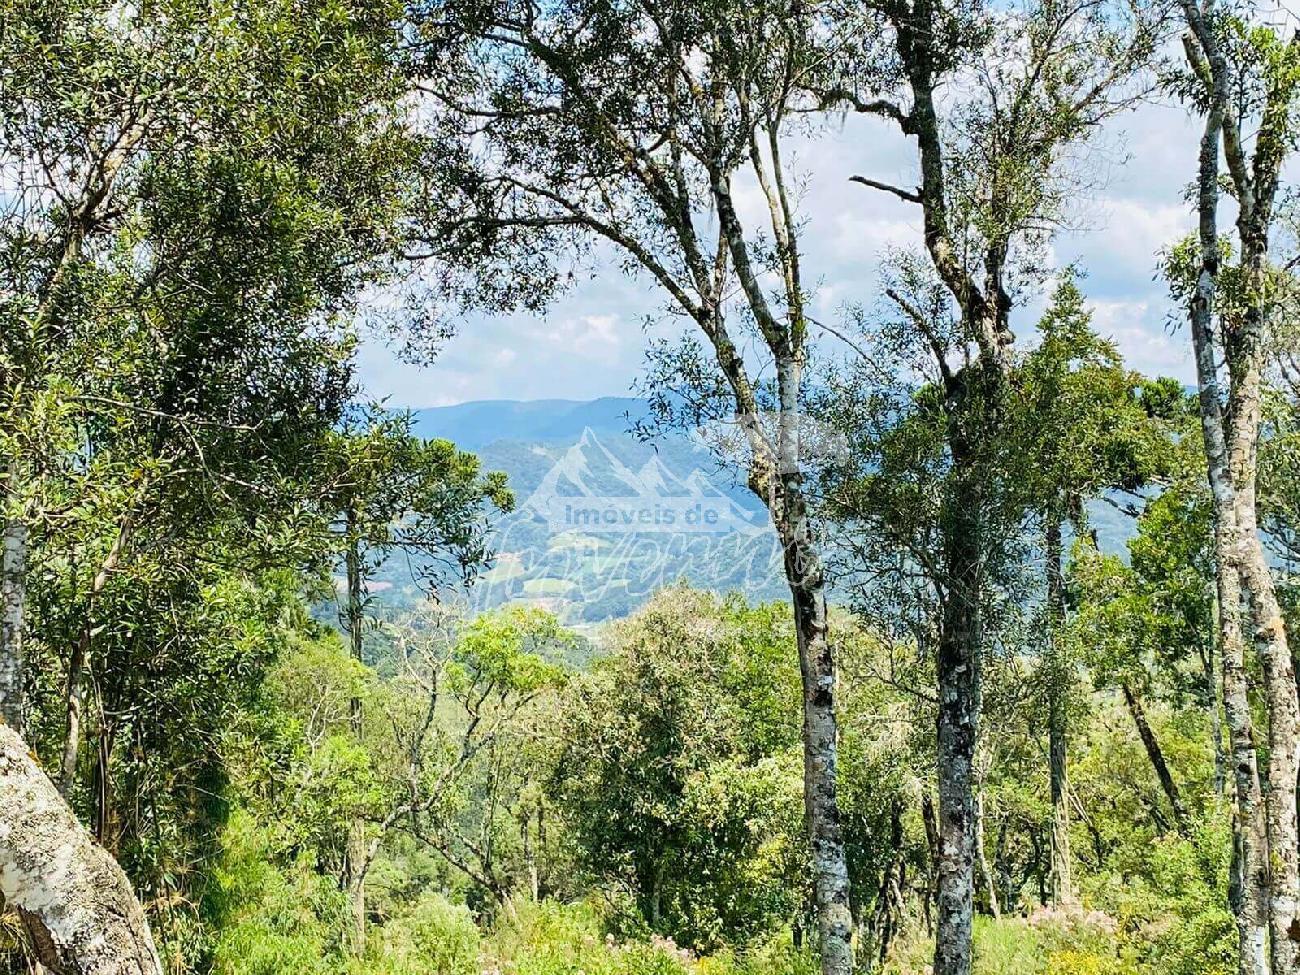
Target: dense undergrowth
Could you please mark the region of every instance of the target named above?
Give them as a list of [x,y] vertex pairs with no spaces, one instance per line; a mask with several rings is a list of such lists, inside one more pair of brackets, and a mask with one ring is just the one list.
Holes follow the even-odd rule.
[[[394,913],[372,929],[364,957],[351,957],[344,939],[347,905],[338,888],[303,861],[278,868],[270,862],[254,822],[242,813],[231,820],[208,907],[221,915],[210,948],[214,975],[645,975],[814,975],[818,970],[815,952],[795,945],[789,929],[773,931],[749,944],[700,954],[653,933],[613,934],[620,924],[608,901],[593,897],[573,903],[515,898],[489,922],[439,892],[426,892],[392,907]],[[975,969],[981,975],[1227,975],[1234,970],[1235,938],[1231,916],[1206,878],[1195,845],[1178,840],[1156,844],[1148,877],[1111,878],[1088,897],[1105,907],[1035,908],[1026,915],[976,918]],[[934,947],[922,917],[911,916],[883,958],[862,958],[861,963],[887,975],[927,975]]]

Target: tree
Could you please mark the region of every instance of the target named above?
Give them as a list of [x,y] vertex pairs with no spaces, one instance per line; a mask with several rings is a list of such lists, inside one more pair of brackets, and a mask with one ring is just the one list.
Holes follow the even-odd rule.
[[[5,491],[11,556],[8,617],[19,636],[24,577],[16,571],[29,537],[60,515],[54,493],[68,460],[130,407],[182,425],[199,412],[219,413],[217,403],[189,398],[201,380],[212,380],[208,395],[237,378],[239,342],[296,323],[299,339],[324,323],[336,325],[362,284],[375,280],[394,241],[395,174],[410,157],[388,53],[394,39],[381,4],[358,3],[313,20],[313,30],[286,34],[283,4],[214,19],[208,7],[177,0],[120,13],[70,0],[53,5],[11,4],[6,10],[0,65],[7,95],[0,124],[7,185],[0,241],[3,260]],[[82,379],[102,364],[109,383],[156,380],[147,403],[116,402],[83,388]],[[227,372],[201,369],[200,351],[224,355]],[[21,650],[11,646],[3,673],[18,674]],[[232,331],[223,347],[216,337],[217,325],[238,323],[244,332]],[[305,58],[321,68],[297,75],[284,68]],[[172,337],[175,345],[149,344],[150,333]],[[258,323],[254,314],[270,309],[281,317]],[[223,418],[207,414],[200,423],[214,428]],[[123,305],[105,302],[106,286]],[[326,53],[339,45],[346,57]]]
[[[529,843],[544,843],[545,822],[535,826],[533,802],[540,789],[546,763],[528,765],[526,756],[539,759],[537,739],[544,702],[565,683],[564,668],[554,661],[563,656],[573,637],[545,612],[519,608],[484,614],[468,621],[446,610],[432,608],[390,629],[393,678],[381,686],[372,681],[344,683],[348,695],[332,693],[333,707],[325,711],[311,701],[314,691],[295,710],[318,711],[324,731],[332,732],[334,744],[323,750],[327,758],[341,748],[357,754],[342,782],[314,785],[338,794],[347,822],[345,847],[340,858],[341,878],[355,912],[357,890],[395,839],[406,838],[444,861],[485,901],[484,910],[511,909],[510,898],[519,886],[532,883]],[[366,667],[353,659],[352,674],[367,674]],[[335,817],[324,828],[336,830],[341,826]],[[362,735],[357,732],[357,715],[364,717]],[[371,714],[356,704],[369,701]]]
[[0,771],[9,794],[0,817],[0,895],[21,913],[39,962],[57,975],[161,975],[162,970],[150,931],[129,882],[112,856],[96,846],[48,779],[32,759],[16,731],[0,725]]
[[1047,697],[1051,804],[1052,899],[1068,903],[1075,901],[1069,845],[1068,720],[1075,666],[1065,651],[1066,602],[1063,530],[1068,524],[1077,536],[1087,531],[1087,503],[1104,492],[1137,492],[1167,470],[1172,449],[1169,437],[1152,413],[1166,406],[1160,385],[1144,381],[1125,369],[1113,344],[1097,336],[1071,269],[1066,271],[1039,326],[1040,342],[1017,371],[1017,413],[1023,425],[1016,437],[1027,447],[1026,476],[1037,482],[1046,563],[1045,606],[1047,641],[1044,666]]
[[[280,4],[233,8],[226,17],[181,0],[121,9],[76,3],[6,5],[0,48],[0,145],[6,192],[0,222],[0,365],[6,540],[4,634],[0,687],[6,721],[30,725],[30,742],[42,753],[61,752],[60,785],[76,805],[88,683],[95,691],[93,787],[84,789],[100,841],[126,857],[142,886],[185,871],[137,871],[140,821],[172,807],[165,801],[132,803],[134,823],[119,822],[114,787],[126,779],[171,801],[173,778],[143,774],[172,761],[187,786],[212,785],[213,739],[264,645],[252,633],[287,587],[272,569],[300,568],[317,554],[300,543],[307,499],[299,476],[344,403],[350,383],[348,315],[358,290],[382,276],[395,239],[394,216],[409,148],[389,52],[395,39],[383,4],[334,4],[293,31],[284,28],[304,8]],[[212,825],[193,789],[187,825]],[[237,625],[221,611],[235,605],[250,611]],[[220,684],[216,669],[225,663],[241,678]],[[130,737],[129,761],[115,745]]]
[[[533,3],[444,0],[421,7],[416,22],[426,40],[415,68],[431,114],[462,155],[465,172],[453,182],[460,195],[429,236],[428,246],[455,267],[471,256],[481,279],[493,283],[509,271],[536,285],[522,299],[543,300],[557,276],[545,255],[580,252],[598,242],[611,248],[626,268],[646,275],[668,296],[670,309],[700,331],[651,372],[659,416],[670,424],[720,421],[736,433],[732,459],[769,514],[781,544],[795,618],[804,694],[805,791],[823,975],[845,975],[852,969],[850,891],[836,795],[835,663],[828,632],[824,573],[805,483],[813,458],[803,418],[811,331],[796,209],[782,146],[808,114],[799,80],[809,68],[809,20],[783,3],[713,2],[670,6],[639,0],[596,5],[573,1],[548,5],[544,16]],[[754,178],[765,202],[759,231],[744,225],[733,194],[739,179]],[[754,336],[759,372],[743,351],[748,333]]]
[[581,851],[581,861],[599,882],[624,886],[631,892],[641,921],[651,929],[701,949],[741,944],[768,925],[804,912],[807,884],[801,877],[807,857],[799,831],[797,765],[799,681],[787,649],[792,637],[787,610],[780,606],[753,607],[678,586],[665,590],[614,630],[609,654],[570,686],[563,707],[554,795]]
[[1069,636],[1083,646],[1099,683],[1118,687],[1172,814],[1173,827],[1185,836],[1190,836],[1191,824],[1189,810],[1142,704],[1153,682],[1149,672],[1150,661],[1172,651],[1160,639],[1170,627],[1135,573],[1116,556],[1103,556],[1086,542],[1078,542],[1070,569],[1070,584],[1076,588],[1077,618],[1071,621]]
[[[1039,270],[1038,252],[1060,218],[1073,174],[1063,162],[1065,148],[1085,142],[1100,122],[1124,108],[1134,93],[1133,79],[1151,55],[1155,35],[1143,12],[1096,2],[1066,7],[1039,3],[1007,18],[924,0],[907,3],[852,3],[832,7],[825,32],[831,39],[828,55],[839,70],[819,86],[823,102],[883,118],[916,140],[920,183],[913,191],[861,176],[857,181],[921,208],[928,263],[956,309],[956,328],[946,333],[927,302],[936,293],[927,281],[921,295],[892,292],[898,306],[935,353],[950,465],[940,517],[945,591],[937,650],[939,697],[938,726],[941,859],[935,975],[962,975],[970,971],[976,810],[973,772],[979,717],[985,568],[999,527],[987,515],[1010,488],[997,460],[1015,355],[1010,320],[1020,288],[1031,284]],[[971,96],[941,104],[937,91],[973,66]],[[847,34],[836,26],[842,16],[852,26]]]
[[[364,663],[364,634],[368,581],[396,552],[405,556],[433,595],[447,580],[469,582],[490,557],[486,544],[488,508],[508,512],[514,503],[501,473],[481,474],[478,459],[444,440],[423,440],[410,433],[410,415],[389,413],[375,407],[362,410],[330,438],[322,468],[330,526],[337,539],[345,569],[345,605],[341,617],[355,661]],[[350,845],[348,886],[353,909],[353,944],[357,955],[365,951],[365,917],[364,884],[368,843],[364,821],[356,820]],[[353,734],[362,734],[362,700],[355,695],[350,705]]]
[[[1300,79],[1300,46],[1271,27],[1251,24],[1208,4],[1185,1],[1181,6],[1188,29],[1183,42],[1190,73],[1180,88],[1205,119],[1200,148],[1197,193],[1198,237],[1171,252],[1167,270],[1176,298],[1187,303],[1197,370],[1202,433],[1214,513],[1220,644],[1226,716],[1232,748],[1238,818],[1234,862],[1234,908],[1240,933],[1240,972],[1293,971],[1300,965],[1300,855],[1295,784],[1300,758],[1300,704],[1286,628],[1260,535],[1257,496],[1258,448],[1270,333],[1286,275],[1271,266],[1269,253],[1283,165],[1293,148],[1293,117]],[[1261,690],[1267,704],[1267,765],[1261,768],[1251,707],[1246,640],[1247,628],[1262,670]],[[1219,198],[1224,189],[1219,170],[1220,149],[1227,166],[1226,182],[1237,205],[1238,262],[1227,263],[1217,225]]]
[[[493,908],[512,911],[510,897],[522,887],[538,896],[537,848],[547,845],[545,807],[540,800],[551,761],[548,724],[554,720],[554,700],[570,680],[564,663],[577,639],[543,610],[515,607],[482,614],[457,628],[451,642],[414,631],[403,648],[404,678],[413,688],[418,709],[398,741],[413,763],[395,786],[393,808],[408,811],[397,822],[483,891]],[[439,720],[439,708],[449,712],[450,721]]]

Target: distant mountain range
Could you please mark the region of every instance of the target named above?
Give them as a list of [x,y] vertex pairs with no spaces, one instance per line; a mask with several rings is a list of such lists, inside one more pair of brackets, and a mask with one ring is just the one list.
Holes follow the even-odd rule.
[[648,416],[647,405],[640,399],[628,397],[605,397],[590,401],[552,400],[518,401],[502,400],[480,401],[413,411],[414,432],[423,437],[441,437],[451,440],[463,449],[476,451],[485,446],[506,439],[524,442],[557,442],[576,439],[588,428],[598,435],[626,436],[634,421]]
[[[482,401],[413,412],[416,435],[445,438],[479,454],[485,469],[505,471],[516,498],[516,510],[499,522],[494,535],[495,565],[480,578],[469,594],[474,609],[521,601],[545,607],[579,628],[629,614],[660,588],[679,580],[721,591],[739,591],[752,600],[787,599],[779,550],[765,512],[736,475],[710,451],[687,434],[668,434],[646,443],[630,433],[636,421],[648,417],[647,405],[640,399],[611,397],[588,401]],[[414,571],[397,559],[384,570],[373,593],[379,601],[398,611],[422,598]],[[1133,530],[1131,520],[1105,502],[1092,505],[1092,520],[1104,549],[1122,553]]]
[[[505,471],[516,499],[516,510],[499,521],[494,534],[495,565],[479,579],[469,593],[473,608],[486,608],[509,602],[527,602],[552,610],[571,625],[582,626],[628,615],[660,588],[679,580],[721,591],[740,591],[753,600],[785,598],[780,554],[765,511],[715,454],[683,433],[669,433],[646,443],[630,433],[636,420],[647,418],[647,405],[639,399],[610,397],[591,401],[487,401],[413,411],[413,432],[422,437],[443,437],[479,454],[485,469]],[[398,559],[384,570],[375,598],[398,609],[421,598],[414,573]]]

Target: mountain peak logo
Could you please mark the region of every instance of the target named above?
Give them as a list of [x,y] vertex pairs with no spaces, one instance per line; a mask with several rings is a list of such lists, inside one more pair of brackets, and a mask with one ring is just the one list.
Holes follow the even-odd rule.
[[578,532],[602,534],[680,533],[761,535],[766,529],[764,521],[713,484],[705,473],[695,468],[684,479],[668,468],[656,452],[635,470],[604,445],[589,426],[574,445],[566,449],[520,508],[520,513],[544,521],[553,533]]

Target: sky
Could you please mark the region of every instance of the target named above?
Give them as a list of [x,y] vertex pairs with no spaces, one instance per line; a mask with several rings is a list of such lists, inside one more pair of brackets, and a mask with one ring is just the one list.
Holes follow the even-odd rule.
[[[365,393],[395,406],[415,409],[490,399],[586,399],[629,395],[642,371],[647,334],[664,335],[684,326],[666,318],[664,297],[646,280],[629,278],[610,261],[598,263],[542,316],[466,316],[432,365],[406,365],[379,339],[366,340],[359,354],[359,375]],[[1185,195],[1194,178],[1200,125],[1176,105],[1144,104],[1109,124],[1088,151],[1087,165],[1096,185],[1073,204],[1072,226],[1053,242],[1054,265],[1076,264],[1086,275],[1082,283],[1100,333],[1114,339],[1131,368],[1192,382],[1194,369],[1187,330],[1170,328],[1171,305],[1156,272],[1159,251],[1191,231],[1195,223]],[[802,178],[801,198],[805,279],[810,285],[814,317],[834,323],[854,304],[871,306],[878,299],[876,267],[887,248],[921,246],[920,207],[848,181],[855,173],[904,186],[916,186],[915,143],[882,121],[851,116],[837,132],[799,143],[786,161]],[[737,194],[741,217],[758,226],[758,191],[742,188]],[[1017,310],[1012,327],[1022,336],[1032,332],[1041,301]]]

